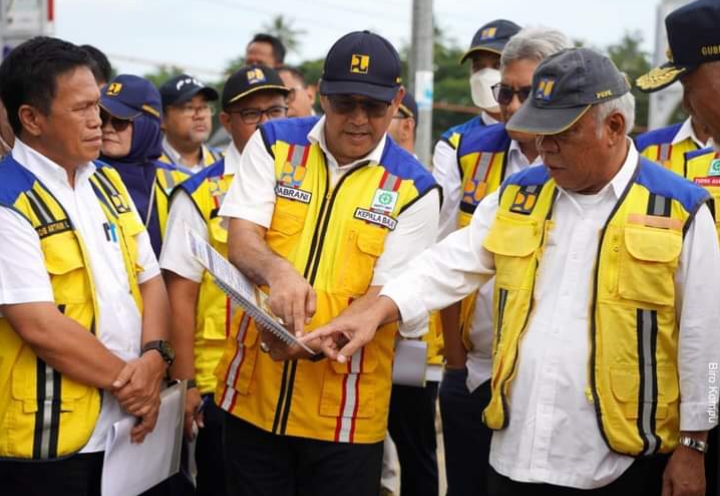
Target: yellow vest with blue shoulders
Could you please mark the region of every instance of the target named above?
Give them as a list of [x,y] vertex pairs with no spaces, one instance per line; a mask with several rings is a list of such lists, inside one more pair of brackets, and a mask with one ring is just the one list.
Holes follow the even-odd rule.
[[[203,144],[201,147],[202,153],[202,166],[207,167],[213,164],[222,159],[223,155],[220,151]],[[175,163],[171,158],[169,154],[164,151],[158,160],[163,163],[174,165],[178,167],[182,167],[180,165]]]
[[[214,393],[216,386],[214,371],[225,349],[225,342],[230,333],[230,328],[235,308],[230,299],[219,289],[210,273],[204,270],[198,294],[198,298],[196,306],[194,352],[195,377],[199,391],[203,394]],[[228,254],[227,243],[228,232],[227,219],[218,216],[218,212],[233,179],[234,174],[225,174],[225,158],[204,169],[179,185],[173,195],[182,190],[187,193],[206,225],[209,244],[227,259]]]
[[155,205],[157,209],[161,238],[164,239],[169,209],[169,198],[173,190],[176,186],[192,176],[192,171],[173,164],[166,163],[160,160],[155,161],[157,166],[156,171],[155,194]]
[[686,153],[685,173],[687,179],[704,188],[709,192],[712,197],[712,204],[718,235],[720,240],[720,216],[717,215],[717,210],[720,206],[720,154],[710,147],[692,152]]
[[[387,235],[397,227],[399,214],[437,187],[432,177],[415,158],[403,150],[388,137],[379,163],[361,163],[345,173],[335,186],[331,186],[328,168],[322,148],[308,140],[307,135],[319,119],[310,118],[271,121],[259,127],[269,154],[275,159],[276,203],[271,223],[264,239],[273,251],[290,262],[313,287],[317,296],[317,310],[306,330],[310,331],[329,322],[369,289],[378,257],[382,255]],[[217,369],[218,384],[215,399],[219,406],[233,415],[274,434],[348,443],[374,443],[382,441],[386,433],[396,324],[381,327],[370,343],[356,352],[348,362],[299,360],[277,363],[258,351],[258,334],[252,319],[238,311],[237,325],[233,323],[227,348]]]
[[679,175],[685,176],[685,154],[699,149],[692,138],[687,138],[677,143],[672,144],[683,123],[678,123],[673,125],[644,133],[635,138],[636,146],[640,154],[652,161],[660,164]]
[[457,150],[461,137],[468,132],[474,129],[487,126],[480,115],[478,115],[462,123],[452,127],[447,130],[441,135],[440,140],[446,142],[452,149]]
[[[480,201],[500,187],[506,173],[508,151],[512,140],[507,133],[504,124],[495,124],[489,126],[474,128],[461,136],[457,152],[459,170],[462,183],[462,196],[458,216],[458,225],[460,229],[469,225],[475,210]],[[470,338],[470,332],[476,304],[477,291],[462,300],[460,314],[460,331],[463,343],[467,350],[472,349],[472,342]]]
[[[0,318],[0,459],[52,460],[78,452],[86,444],[94,430],[101,409],[101,393],[97,389],[77,382],[65,376],[38,357],[20,337],[5,319]],[[34,175],[8,155],[0,164],[0,205],[13,210],[29,222],[37,233],[52,287],[55,303],[64,315],[74,320],[89,332],[97,336],[97,302],[86,245],[62,206]],[[119,239],[131,290],[138,309],[143,310],[137,275],[142,269],[138,264],[138,249],[135,238],[144,229],[131,209],[130,197],[116,171],[107,165],[96,163],[97,171],[89,178],[102,209]]]
[[[675,276],[682,250],[684,236],[698,209],[710,199],[707,192],[658,165],[643,158],[600,233],[588,312],[590,316],[587,398],[595,407],[601,433],[610,449],[620,454],[640,456],[671,452],[677,445],[679,434],[678,327],[676,312]],[[506,428],[511,414],[510,392],[521,358],[518,351],[532,313],[534,287],[546,239],[553,227],[552,210],[558,189],[544,167],[533,167],[510,177],[503,185],[496,217],[483,243],[484,248],[494,255],[495,265],[493,370],[491,382],[492,397],[483,414],[484,422],[494,431]]]

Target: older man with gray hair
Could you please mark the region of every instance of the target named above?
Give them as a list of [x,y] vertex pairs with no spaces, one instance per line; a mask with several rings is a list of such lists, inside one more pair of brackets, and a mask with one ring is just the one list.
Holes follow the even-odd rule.
[[[463,301],[443,311],[446,368],[439,395],[446,457],[445,457],[449,496],[479,495],[487,477],[491,432],[482,422],[480,414],[490,399],[492,335],[492,280]],[[450,161],[436,161],[433,174],[444,190],[444,201],[441,213],[441,239],[458,228],[467,226],[476,207],[483,197],[498,189],[504,178],[540,162],[533,135],[509,132],[502,123],[472,129],[461,136],[456,152]],[[543,59],[573,45],[566,35],[556,30],[543,27],[527,27],[513,36],[505,46],[501,56],[501,80],[493,89],[503,122],[507,122],[530,95],[533,71]]]
[[343,315],[304,339],[322,339],[325,355],[342,362],[372,337],[379,324],[401,318],[406,325],[469,294],[494,274],[492,395],[482,417],[492,434],[490,495],[625,494],[704,495],[703,451],[708,430],[718,423],[708,396],[716,380],[713,369],[720,360],[720,342],[715,338],[720,311],[715,299],[720,289],[720,253],[706,190],[639,156],[627,134],[633,121],[634,103],[627,80],[608,58],[587,49],[571,49],[547,58],[535,71],[530,98],[508,123],[509,130],[534,134],[544,166],[529,168],[506,179],[500,190],[479,203],[469,227],[453,234],[414,260],[403,276],[386,285],[366,312]]

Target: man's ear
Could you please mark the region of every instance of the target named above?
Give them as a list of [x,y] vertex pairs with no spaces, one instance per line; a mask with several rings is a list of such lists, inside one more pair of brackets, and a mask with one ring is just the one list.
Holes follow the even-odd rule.
[[27,104],[23,104],[18,111],[18,115],[23,129],[31,136],[38,137],[42,134],[42,125],[46,117],[36,108]]
[[314,85],[311,84],[307,86],[306,91],[309,99],[312,105],[314,106],[316,102],[317,89],[318,88]]
[[231,115],[225,111],[221,111],[219,114],[219,121],[220,123],[229,134],[230,132],[230,123]]
[[619,141],[624,141],[626,137],[632,130],[629,129],[625,130],[626,124],[625,117],[620,112],[616,112],[607,117],[605,124],[607,128],[608,136],[610,140],[610,144],[614,145]]

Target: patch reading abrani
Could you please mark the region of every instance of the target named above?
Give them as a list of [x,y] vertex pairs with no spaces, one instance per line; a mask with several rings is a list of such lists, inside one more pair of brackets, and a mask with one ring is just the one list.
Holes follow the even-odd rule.
[[275,190],[277,196],[291,200],[298,201],[304,203],[309,204],[312,198],[312,193],[303,190],[292,188],[278,184],[277,183]]
[[355,218],[384,227],[390,230],[394,230],[398,222],[390,216],[383,214],[360,208],[356,208],[354,215]]

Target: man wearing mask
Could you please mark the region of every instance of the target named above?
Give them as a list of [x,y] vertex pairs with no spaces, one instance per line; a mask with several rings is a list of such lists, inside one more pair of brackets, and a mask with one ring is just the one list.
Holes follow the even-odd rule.
[[279,75],[290,92],[287,99],[288,109],[288,117],[306,117],[315,115],[314,106],[316,95],[316,89],[314,85],[308,85],[303,74],[297,68],[288,66],[282,66],[277,69]]
[[[460,64],[470,59],[470,86],[473,103],[481,109],[481,114],[443,133],[434,150],[432,168],[434,176],[443,189],[444,204],[448,201],[456,204],[460,199],[460,192],[449,188],[447,184],[454,184],[457,175],[456,152],[462,135],[473,129],[499,123],[501,116],[500,109],[491,88],[500,81],[500,59],[502,51],[510,38],[519,32],[521,27],[511,21],[499,19],[482,26],[476,33],[468,50],[461,59]],[[440,218],[440,233],[445,232],[449,226],[455,226],[455,217],[452,213],[452,209],[444,208]]]
[[210,135],[212,128],[212,117],[215,111],[213,104],[219,97],[217,91],[211,87],[205,85],[195,78],[186,74],[182,74],[167,81],[160,88],[163,111],[163,129],[165,136],[161,161],[183,167],[195,173],[212,164],[221,158],[221,153],[205,145]]
[[248,66],[239,70],[228,79],[223,89],[220,122],[232,137],[232,141],[224,158],[181,184],[174,192],[170,211],[167,241],[161,257],[161,266],[164,271],[173,314],[172,341],[176,351],[176,360],[171,371],[172,377],[189,381],[186,399],[185,435],[192,438],[193,422],[200,427],[196,444],[197,495],[218,496],[226,494],[225,489],[222,425],[224,414],[213,401],[216,384],[214,370],[224,350],[226,336],[230,334],[232,318],[230,299],[215,285],[213,278],[194,258],[188,247],[186,226],[207,241],[223,255],[227,256],[227,222],[216,214],[240,165],[240,157],[246,144],[259,125],[269,120],[284,118],[288,109],[285,102],[288,91],[275,71],[264,66]]
[[[449,496],[475,494],[487,476],[491,431],[483,424],[479,414],[487,405],[490,395],[493,284],[491,280],[463,301],[442,311],[446,366],[440,390],[440,407],[443,423]],[[497,190],[504,179],[539,162],[534,135],[507,131],[504,123],[471,129],[462,136],[451,167],[438,180],[449,193],[443,204],[441,215],[452,220],[441,226],[440,239],[468,225],[477,206],[484,197]],[[492,89],[500,109],[502,122],[508,122],[530,95],[533,72],[546,57],[572,46],[571,41],[559,31],[540,27],[522,29],[506,44],[501,57],[501,79]]]

